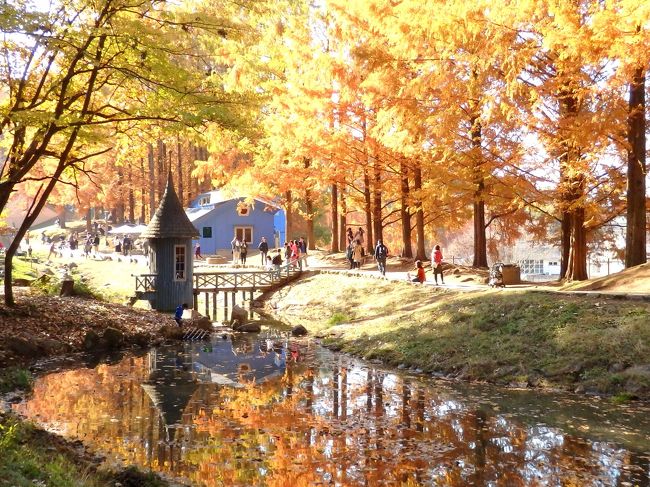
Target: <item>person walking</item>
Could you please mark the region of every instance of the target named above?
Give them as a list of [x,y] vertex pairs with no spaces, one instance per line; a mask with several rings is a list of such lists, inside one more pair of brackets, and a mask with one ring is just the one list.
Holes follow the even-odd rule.
[[434,249],[432,252],[432,267],[434,275],[435,282],[436,286],[438,283],[437,276],[440,274],[441,284],[444,284],[444,280],[442,266],[442,262],[443,256],[441,250],[440,245],[435,245]]
[[248,246],[247,242],[244,239],[241,243],[240,248],[240,261],[242,265],[246,265]]
[[361,241],[357,239],[353,250],[353,254],[354,268],[360,269],[363,257],[363,248],[361,244]]
[[416,259],[415,265],[416,263],[416,267],[417,273],[415,277],[412,277],[410,273],[407,273],[407,277],[410,282],[417,282],[423,285],[426,280],[426,277],[422,262],[423,261],[417,260]]
[[388,253],[388,249],[383,243],[381,239],[379,239],[375,248],[374,257],[377,263],[379,272],[384,276],[386,272],[386,261]]
[[198,259],[202,259],[200,242],[197,242],[195,245],[195,258]]
[[232,257],[232,261],[233,265],[238,265],[240,260],[240,253],[241,243],[237,236],[235,236],[231,242]]
[[261,257],[262,265],[266,265],[268,252],[269,248],[268,244],[266,240],[266,237],[262,237],[258,249],[260,251]]

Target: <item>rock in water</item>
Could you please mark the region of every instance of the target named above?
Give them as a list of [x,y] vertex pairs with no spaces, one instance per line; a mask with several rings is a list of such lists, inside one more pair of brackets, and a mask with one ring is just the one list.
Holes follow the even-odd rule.
[[257,322],[249,322],[242,325],[237,328],[236,329],[237,332],[249,332],[253,333],[260,332],[261,330],[261,325]]
[[212,331],[213,327],[212,326],[212,321],[207,317],[202,316],[202,317],[195,319],[192,320],[189,325],[191,327],[197,328],[206,331]]
[[236,320],[240,322],[241,323],[246,323],[248,320],[248,312],[243,308],[238,305],[235,305],[232,310],[231,317],[231,323],[232,323]]
[[298,325],[293,328],[291,332],[292,336],[304,336],[308,334],[308,330],[303,326],[302,325]]

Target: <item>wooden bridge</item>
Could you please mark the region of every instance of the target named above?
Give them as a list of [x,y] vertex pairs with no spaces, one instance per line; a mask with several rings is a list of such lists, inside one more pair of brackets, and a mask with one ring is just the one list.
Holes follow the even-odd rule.
[[[267,291],[281,286],[299,276],[302,271],[294,266],[286,265],[274,270],[225,270],[209,272],[193,272],[193,293],[194,299],[193,308],[198,311],[200,294],[204,294],[205,316],[216,317],[217,303],[219,293],[223,293],[223,301],[226,317],[228,313],[228,294],[233,308],[236,303],[236,296],[237,292],[242,292],[242,299],[246,299],[246,293],[252,302],[255,293]],[[157,274],[142,274],[135,276],[135,299],[147,299],[156,291]],[[210,312],[210,306],[213,312],[211,316]]]

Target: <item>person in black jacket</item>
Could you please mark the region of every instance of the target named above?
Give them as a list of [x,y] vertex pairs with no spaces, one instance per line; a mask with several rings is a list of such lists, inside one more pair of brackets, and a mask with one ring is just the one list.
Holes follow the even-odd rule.
[[260,244],[259,243],[258,249],[261,253],[262,265],[266,265],[269,247],[265,237],[262,237]]
[[379,271],[384,277],[386,270],[386,261],[388,253],[388,249],[383,243],[381,239],[379,239],[375,248],[374,255],[376,261],[378,266]]

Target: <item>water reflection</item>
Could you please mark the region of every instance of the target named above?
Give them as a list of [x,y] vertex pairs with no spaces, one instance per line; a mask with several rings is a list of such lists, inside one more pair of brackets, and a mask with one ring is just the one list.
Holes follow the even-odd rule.
[[68,437],[78,438],[107,454],[109,461],[134,463],[203,485],[260,485],[279,486],[334,485],[455,485],[648,485],[650,424],[646,410],[619,411],[588,401],[567,400],[557,396],[440,385],[421,378],[391,373],[270,332],[259,340],[247,335],[157,349],[142,357],[126,357],[117,364],[50,374],[36,381],[33,398],[17,407],[20,411]]

